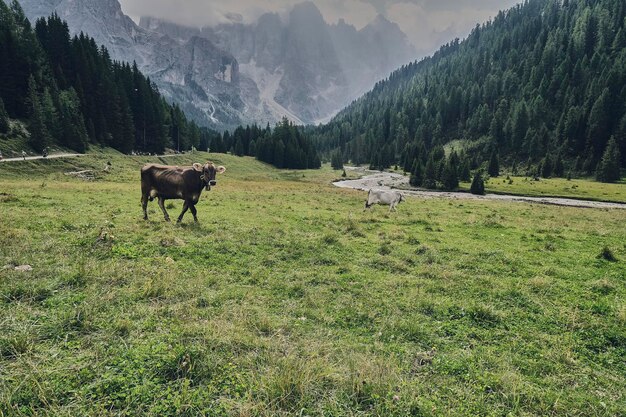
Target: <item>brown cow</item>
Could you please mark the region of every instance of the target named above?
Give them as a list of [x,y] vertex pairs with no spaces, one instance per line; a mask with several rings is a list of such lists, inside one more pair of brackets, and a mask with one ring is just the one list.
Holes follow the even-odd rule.
[[203,188],[210,192],[211,187],[216,185],[215,177],[217,173],[223,173],[226,169],[222,166],[216,167],[212,162],[208,162],[203,166],[197,163],[190,167],[167,166],[151,164],[145,165],[141,170],[142,205],[144,214],[144,220],[148,219],[147,210],[148,200],[153,201],[156,197],[166,221],[171,221],[163,203],[168,199],[184,199],[183,209],[177,221],[181,222],[186,211],[190,209],[197,223],[198,219],[195,206],[199,200]]

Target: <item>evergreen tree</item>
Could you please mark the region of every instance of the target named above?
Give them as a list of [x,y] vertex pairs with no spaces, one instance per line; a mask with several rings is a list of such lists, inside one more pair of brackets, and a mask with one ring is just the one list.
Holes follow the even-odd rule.
[[86,146],[88,142],[88,137],[82,114],[80,111],[80,102],[74,90],[71,87],[69,90],[61,93],[59,98],[60,108],[60,120],[62,144],[67,147],[81,153],[86,151]]
[[467,158],[464,158],[459,168],[459,180],[465,182],[469,182],[471,179],[470,164]]
[[596,172],[596,176],[599,182],[600,181],[609,183],[618,181],[621,177],[620,166],[621,155],[615,138],[612,136],[599,164]]
[[51,144],[52,140],[45,123],[44,113],[43,113],[39,96],[37,90],[37,85],[35,79],[31,76],[29,83],[28,97],[27,101],[28,105],[28,112],[30,116],[29,123],[29,129],[30,135],[29,140],[29,144],[34,150],[41,152]]
[[559,152],[554,162],[553,173],[554,176],[558,177],[562,177],[564,176],[564,172],[565,170],[562,156],[560,152]]
[[9,131],[9,120],[8,115],[5,108],[3,100],[0,97],[0,133],[8,133]]
[[550,154],[546,154],[545,158],[542,160],[540,172],[542,177],[545,178],[550,178],[552,174],[553,167],[553,163],[549,155]]
[[471,184],[470,191],[473,194],[480,195],[484,195],[485,193],[484,181],[482,176],[482,172],[479,171],[475,173],[475,174]]
[[500,175],[499,158],[497,151],[493,151],[491,155],[491,156],[488,167],[488,173],[490,177],[497,177]]
[[423,181],[422,186],[429,189],[435,189],[437,186],[436,182],[437,180],[437,174],[436,167],[437,165],[434,158],[434,155],[431,155],[429,158],[425,168]]
[[331,157],[331,167],[335,170],[342,170],[343,168],[343,159],[341,155],[341,152],[342,151],[338,150],[334,152],[333,153]]
[[424,179],[424,169],[420,160],[415,158],[413,165],[410,178],[410,185],[415,186],[413,187],[418,187],[422,186]]
[[444,190],[453,190],[457,189],[459,185],[459,181],[456,168],[451,157],[448,161],[445,165],[444,170],[442,176],[442,182]]

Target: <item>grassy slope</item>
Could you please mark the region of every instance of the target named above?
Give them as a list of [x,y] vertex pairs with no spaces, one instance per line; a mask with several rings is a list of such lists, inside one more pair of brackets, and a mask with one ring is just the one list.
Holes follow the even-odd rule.
[[[328,181],[338,175],[330,171],[287,172],[275,170],[246,157],[211,156],[229,169],[210,193],[204,193],[199,208],[200,225],[192,224],[189,214],[182,225],[164,223],[155,202],[150,204],[151,221],[141,221],[138,169],[150,157],[123,158],[110,154],[65,161],[25,162],[0,168],[0,265],[32,264],[34,272],[0,271],[0,414],[11,415],[282,415],[506,415],[618,415],[626,412],[626,366],[623,360],[626,350],[626,212],[568,208],[514,203],[409,199],[391,216],[382,207],[363,213],[363,193],[332,188]],[[61,171],[83,167],[101,167],[107,159],[113,161],[113,172],[90,184],[60,175]],[[596,257],[606,245],[620,261],[610,262]],[[183,165],[194,157],[186,155],[170,159]],[[170,212],[175,217],[182,204],[176,202]]]
[[[540,179],[538,182],[526,177],[511,176],[512,184],[504,176],[496,178],[490,178],[485,185],[487,193],[498,193],[518,195],[576,198],[590,200],[617,202],[626,203],[626,180],[623,180],[619,183],[611,184],[603,183],[591,180],[579,179],[568,180],[561,178]],[[460,188],[469,191],[471,183],[462,183]]]

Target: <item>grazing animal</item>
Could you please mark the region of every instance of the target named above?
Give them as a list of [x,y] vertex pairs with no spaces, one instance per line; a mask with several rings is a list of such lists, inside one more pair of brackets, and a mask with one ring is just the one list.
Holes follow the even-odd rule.
[[156,198],[166,221],[171,221],[163,203],[168,199],[184,199],[183,209],[177,221],[181,222],[184,215],[188,209],[193,213],[194,221],[198,222],[196,206],[204,187],[208,191],[217,184],[215,178],[217,173],[225,172],[225,167],[221,166],[216,167],[211,161],[203,165],[197,163],[190,167],[167,166],[152,164],[145,165],[141,170],[142,205],[144,216],[144,221],[148,219],[147,210],[148,200],[152,201]]
[[390,207],[389,211],[396,211],[396,207],[400,202],[404,201],[404,197],[401,193],[394,191],[376,191],[370,189],[368,193],[368,197],[364,207],[367,209],[376,204],[385,205],[389,205]]

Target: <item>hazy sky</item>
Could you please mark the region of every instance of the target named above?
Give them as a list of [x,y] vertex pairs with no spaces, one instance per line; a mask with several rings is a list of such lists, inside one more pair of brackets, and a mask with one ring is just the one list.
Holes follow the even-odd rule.
[[[509,8],[520,0],[314,0],[328,23],[335,23],[341,18],[359,28],[363,27],[380,13],[397,23],[420,52],[432,52],[442,44],[456,37],[464,38],[477,22],[483,22],[496,14],[498,10]],[[124,12],[136,19],[143,14],[167,19],[174,22],[193,26],[214,25],[221,22],[239,20],[248,23],[252,22],[261,14],[268,11],[284,14],[294,5],[303,0],[120,0]]]

